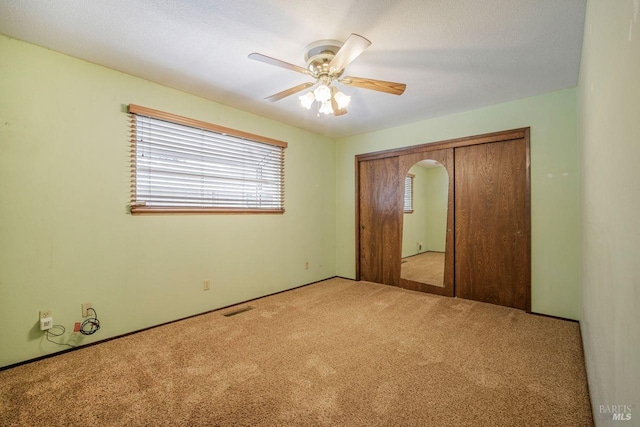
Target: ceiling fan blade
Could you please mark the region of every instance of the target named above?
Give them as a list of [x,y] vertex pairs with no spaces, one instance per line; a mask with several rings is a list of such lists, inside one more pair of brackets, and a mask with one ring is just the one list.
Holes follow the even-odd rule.
[[288,89],[286,90],[265,98],[266,101],[274,102],[291,95],[295,93],[299,92],[314,85],[314,82],[307,82],[309,83],[304,83]]
[[287,69],[298,72],[303,74],[312,75],[310,71],[305,68],[289,63],[280,60],[264,55],[257,53],[252,53],[247,57],[250,59]]
[[346,108],[342,109],[339,109],[336,102],[334,101],[332,101],[332,105],[333,111],[334,116],[340,116],[346,114],[348,112]]
[[329,65],[329,69],[335,74],[340,73],[345,67],[362,53],[366,49],[372,44],[368,39],[356,34],[351,34],[349,37],[333,58]]
[[402,95],[406,88],[406,84],[363,78],[347,76],[338,81],[341,83],[352,86],[366,89],[384,92],[396,95]]

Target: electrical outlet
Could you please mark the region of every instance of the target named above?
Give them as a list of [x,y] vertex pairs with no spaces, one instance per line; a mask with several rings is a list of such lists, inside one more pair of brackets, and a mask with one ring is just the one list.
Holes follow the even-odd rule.
[[88,309],[92,308],[92,303],[83,303],[82,306],[82,317],[88,317],[89,315]]
[[209,280],[205,280],[204,282],[203,280],[203,290],[205,291],[210,290],[210,282]]
[[45,310],[41,310],[39,313],[40,330],[45,331],[51,329],[53,326],[52,311],[51,309],[47,309]]
[[52,328],[53,326],[53,321],[51,317],[46,318],[40,319],[40,327],[41,331],[46,331]]

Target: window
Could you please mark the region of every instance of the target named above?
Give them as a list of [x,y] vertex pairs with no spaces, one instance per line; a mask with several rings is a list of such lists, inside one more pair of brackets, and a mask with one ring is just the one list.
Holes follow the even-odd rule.
[[415,175],[409,173],[405,178],[405,182],[404,189],[405,187],[404,196],[404,213],[413,213],[413,183]]
[[284,213],[284,153],[287,143],[134,105],[129,105],[132,129],[132,176],[134,180],[131,193],[131,213],[212,213],[221,212]]

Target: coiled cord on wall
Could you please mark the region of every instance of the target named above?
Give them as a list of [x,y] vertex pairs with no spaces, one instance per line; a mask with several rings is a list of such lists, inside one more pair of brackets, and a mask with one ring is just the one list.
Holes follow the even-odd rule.
[[93,317],[83,321],[80,328],[80,333],[84,335],[92,335],[100,329],[100,322],[97,317],[97,312],[92,308],[88,308],[87,311],[91,310],[93,313]]

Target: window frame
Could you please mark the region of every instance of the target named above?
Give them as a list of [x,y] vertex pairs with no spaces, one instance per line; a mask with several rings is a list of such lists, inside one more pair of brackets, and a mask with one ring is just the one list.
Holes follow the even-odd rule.
[[[129,104],[128,109],[131,122],[130,136],[131,148],[131,190],[130,211],[131,215],[148,214],[281,214],[285,213],[284,204],[284,151],[288,146],[287,142],[282,141],[234,129],[153,109],[133,104]],[[138,176],[137,169],[137,141],[136,116],[140,116],[163,121],[173,124],[185,126],[218,134],[242,139],[252,142],[266,144],[280,148],[282,152],[280,172],[281,200],[281,205],[280,209],[250,207],[246,208],[230,207],[195,207],[173,206],[146,206],[143,201],[137,201],[136,190]]]

